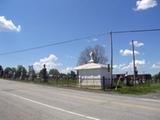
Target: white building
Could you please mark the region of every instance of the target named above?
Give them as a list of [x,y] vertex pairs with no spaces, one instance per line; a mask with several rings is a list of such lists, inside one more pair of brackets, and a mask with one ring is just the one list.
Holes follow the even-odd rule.
[[106,87],[110,87],[111,83],[109,76],[110,72],[109,74],[107,65],[94,63],[92,56],[92,52],[90,55],[91,56],[91,60],[86,64],[82,65],[76,67],[75,70],[77,70],[77,72],[79,80],[79,85],[82,86],[92,86],[101,87],[105,84]]

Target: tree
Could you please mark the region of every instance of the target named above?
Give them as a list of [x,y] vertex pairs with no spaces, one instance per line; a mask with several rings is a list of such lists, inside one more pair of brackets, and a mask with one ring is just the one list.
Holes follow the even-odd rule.
[[20,80],[23,80],[25,77],[27,73],[27,70],[25,69],[26,68],[21,65],[18,65],[17,67],[16,76],[20,78]]
[[56,69],[50,69],[49,74],[52,75],[59,75],[60,74],[58,70]]
[[32,80],[33,81],[36,76],[35,70],[34,69],[32,64],[30,67],[29,65],[28,74],[29,80]]
[[3,77],[3,68],[0,64],[0,77]]
[[93,48],[89,46],[90,47],[85,48],[81,53],[78,61],[78,65],[80,65],[87,64],[90,59],[90,54],[92,51],[93,55],[93,57],[92,55],[94,62],[95,63],[106,64],[107,59],[106,56],[105,50],[103,46],[101,45],[97,45],[93,47]]
[[160,81],[160,72],[158,73],[153,76],[153,78],[156,82]]
[[40,76],[43,80],[43,82],[48,82],[48,78],[47,71],[45,64],[44,63],[44,68],[41,70],[39,74],[40,74]]
[[15,67],[12,67],[12,78],[15,79],[16,77],[16,71],[17,71]]
[[74,71],[70,71],[72,72],[68,73],[68,75],[71,79],[75,79],[76,77],[76,73]]
[[16,68],[14,67],[10,68],[12,69],[12,72],[16,72]]
[[4,71],[4,74],[6,78],[10,78],[12,75],[12,68],[8,67],[6,67]]

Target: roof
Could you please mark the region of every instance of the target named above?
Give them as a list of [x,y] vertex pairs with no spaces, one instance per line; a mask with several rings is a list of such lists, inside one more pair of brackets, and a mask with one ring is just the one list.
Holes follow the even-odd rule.
[[81,70],[94,69],[107,68],[107,65],[94,63],[86,63],[88,64],[81,65],[74,68],[76,70]]

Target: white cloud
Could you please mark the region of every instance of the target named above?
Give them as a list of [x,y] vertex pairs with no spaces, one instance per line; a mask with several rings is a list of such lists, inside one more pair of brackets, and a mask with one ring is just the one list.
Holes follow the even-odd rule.
[[[144,46],[144,43],[136,41],[134,41],[134,45],[135,47],[139,47]],[[132,42],[130,42],[130,45],[132,45]]]
[[152,8],[158,5],[158,2],[155,0],[138,0],[136,3],[136,8],[134,9],[135,11],[146,10],[150,8]]
[[[127,64],[126,63],[117,65],[113,65],[114,70],[115,69],[118,69],[120,71],[125,71],[123,70],[128,71],[132,69],[133,69],[133,61]],[[146,64],[145,60],[135,60],[135,63],[136,67],[139,67]]]
[[62,70],[61,69],[61,73],[62,73],[66,74],[72,72],[70,71],[74,71],[74,68],[72,67],[68,67],[66,68]]
[[127,65],[125,64],[120,64],[116,65],[113,65],[113,68],[116,69],[121,69],[125,66]]
[[135,63],[138,67],[138,65],[142,65],[146,64],[145,60],[135,60]]
[[152,68],[160,69],[160,61],[159,63],[154,64],[153,63]]
[[132,63],[128,64],[120,64],[116,66],[118,66],[117,69],[122,70],[120,71],[126,70],[132,67],[131,64]]
[[[142,65],[145,65],[146,64],[145,60],[135,60],[135,64],[137,68],[138,67]],[[123,69],[121,70],[128,70],[133,68],[133,61],[131,62],[127,65],[127,64],[121,68]]]
[[53,54],[48,55],[50,56],[40,59],[37,63],[36,61],[33,65],[34,68],[37,72],[41,70],[42,69],[44,64],[46,65],[47,70],[49,70],[58,66],[62,64],[57,63],[58,58]]
[[113,65],[114,70],[115,69],[118,68],[118,65],[114,64],[116,65]]
[[[133,55],[133,54],[132,50],[126,49],[125,50],[121,49],[120,52],[121,55],[124,56],[128,56]],[[135,50],[134,53],[135,51],[135,55],[139,55],[140,53],[139,52]]]
[[0,16],[0,32],[5,31],[9,31],[20,32],[21,30],[21,26],[20,25],[16,26],[12,21],[13,20],[8,20],[4,17],[6,16]]

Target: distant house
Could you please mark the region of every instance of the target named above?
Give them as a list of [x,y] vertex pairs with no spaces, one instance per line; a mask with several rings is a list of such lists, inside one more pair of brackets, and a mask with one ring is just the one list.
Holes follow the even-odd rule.
[[80,87],[81,86],[91,86],[102,87],[104,84],[106,87],[110,87],[111,83],[110,79],[109,78],[109,74],[107,65],[95,63],[94,62],[92,58],[92,55],[89,56],[91,56],[91,60],[86,64],[75,67],[75,70],[77,70],[77,73]]

